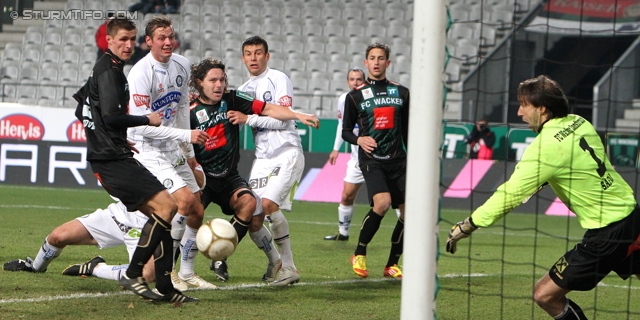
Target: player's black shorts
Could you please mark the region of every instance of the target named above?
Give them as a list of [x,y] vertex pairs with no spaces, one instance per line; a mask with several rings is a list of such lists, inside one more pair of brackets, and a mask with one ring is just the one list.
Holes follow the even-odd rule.
[[581,242],[559,259],[550,269],[549,275],[554,282],[563,289],[571,290],[586,291],[593,289],[600,281],[612,271],[616,272],[622,279],[626,279],[631,275],[640,273],[640,225],[640,209],[637,205],[633,212],[624,219],[599,229],[591,229],[586,232]]
[[128,211],[136,211],[141,205],[146,203],[149,198],[166,189],[149,170],[132,157],[122,159],[103,161],[90,161],[91,166],[94,173],[100,182],[110,195],[119,199],[127,207]]
[[364,161],[360,158],[359,165],[366,183],[370,205],[373,206],[373,196],[379,193],[390,192],[392,201],[392,208],[396,209],[399,205],[404,204],[405,200],[406,166],[406,158],[395,161],[383,162],[368,159]]
[[205,175],[206,179],[206,184],[205,188],[202,192],[201,201],[206,209],[211,202],[215,203],[220,207],[225,215],[233,215],[236,213],[230,205],[230,201],[237,190],[242,189],[246,189],[251,190],[249,184],[236,172],[230,172],[227,176],[220,178],[215,178]]

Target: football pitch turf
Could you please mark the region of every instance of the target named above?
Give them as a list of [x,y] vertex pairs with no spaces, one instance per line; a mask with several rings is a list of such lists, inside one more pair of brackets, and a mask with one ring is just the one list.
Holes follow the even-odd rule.
[[[101,250],[91,246],[72,246],[65,248],[60,257],[53,261],[45,273],[10,272],[0,271],[0,319],[36,318],[57,319],[112,319],[116,318],[161,319],[398,319],[400,315],[401,281],[384,279],[382,271],[388,257],[391,233],[396,221],[394,212],[390,211],[368,248],[367,262],[370,276],[362,280],[353,274],[349,261],[355,247],[361,221],[369,208],[358,204],[352,222],[351,240],[347,242],[324,241],[322,237],[337,232],[337,204],[296,202],[291,213],[285,213],[289,222],[295,262],[301,276],[301,282],[286,288],[269,287],[260,281],[266,265],[266,258],[247,236],[228,260],[230,279],[226,284],[217,281],[204,256],[198,255],[196,262],[196,273],[218,286],[218,290],[190,291],[186,294],[201,299],[199,303],[178,305],[146,303],[129,292],[120,290],[116,282],[92,277],[87,278],[62,276],[61,271],[69,264],[84,262],[99,254],[110,264],[127,263],[127,254],[124,246]],[[493,227],[479,230],[469,239],[462,240],[455,255],[444,253],[443,248],[450,225],[468,216],[470,212],[443,210],[439,229],[441,253],[438,264],[439,288],[436,311],[438,319],[550,319],[531,300],[533,285],[565,251],[579,241],[583,232],[574,218],[550,217],[527,214],[513,214]],[[108,205],[112,201],[103,190],[64,189],[1,185],[0,190],[0,263],[28,256],[34,257],[47,234],[60,224]],[[594,291],[570,293],[570,297],[580,304],[590,318],[605,319],[640,319],[640,307],[633,302],[638,301],[639,280],[624,281],[611,274]],[[214,205],[206,210],[205,219],[228,218]],[[433,229],[425,225],[425,233]]]

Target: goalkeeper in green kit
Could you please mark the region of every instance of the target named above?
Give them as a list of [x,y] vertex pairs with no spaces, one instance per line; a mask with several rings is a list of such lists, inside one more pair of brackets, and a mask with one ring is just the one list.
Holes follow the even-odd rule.
[[578,305],[565,296],[573,290],[587,291],[592,289],[613,270],[624,280],[635,274],[640,279],[640,212],[632,189],[613,168],[606,155],[603,144],[593,125],[578,115],[568,114],[568,101],[563,91],[556,82],[545,76],[539,76],[520,83],[518,90],[519,109],[518,114],[538,136],[526,149],[509,180],[502,184],[490,198],[467,218],[452,227],[445,247],[448,252],[455,253],[457,241],[467,237],[478,228],[490,226],[547,184],[570,210],[575,213],[581,226],[587,230],[581,242],[564,254],[534,286],[533,300],[554,319],[587,319]]

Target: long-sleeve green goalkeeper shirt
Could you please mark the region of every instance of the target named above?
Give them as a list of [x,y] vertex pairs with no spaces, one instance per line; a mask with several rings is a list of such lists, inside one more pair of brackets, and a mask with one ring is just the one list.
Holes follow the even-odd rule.
[[598,229],[629,216],[636,204],[633,190],[613,168],[606,154],[603,144],[594,127],[582,117],[571,114],[565,117],[551,119],[544,123],[541,132],[526,149],[509,180],[502,184],[490,198],[473,212],[471,216],[475,225],[482,228],[491,225],[520,204],[524,199],[533,194],[544,182],[548,182],[555,193],[570,210],[575,213],[582,227],[586,229]]

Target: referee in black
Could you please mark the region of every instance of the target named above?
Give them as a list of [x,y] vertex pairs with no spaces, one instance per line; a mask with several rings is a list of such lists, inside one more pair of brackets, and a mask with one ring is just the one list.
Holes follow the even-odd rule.
[[[359,146],[359,165],[366,183],[371,209],[366,215],[362,224],[357,246],[351,261],[354,273],[363,278],[368,276],[366,264],[366,247],[377,231],[384,216],[390,207],[400,209],[401,214],[392,234],[390,255],[383,272],[385,277],[402,278],[402,272],[397,263],[403,251],[403,240],[406,169],[406,150],[408,133],[409,93],[408,88],[386,79],[386,70],[392,62],[389,60],[390,50],[386,44],[374,43],[367,47],[364,63],[369,73],[365,83],[348,93],[345,101],[342,136],[345,141]],[[353,131],[356,124],[359,128],[359,136],[354,135]]]
[[[144,167],[133,158],[133,149],[126,139],[127,128],[143,125],[158,126],[162,123],[160,114],[152,113],[147,116],[128,115],[129,96],[128,83],[123,72],[124,63],[130,58],[135,46],[136,38],[136,26],[131,20],[123,18],[110,18],[107,24],[108,51],[97,61],[87,82],[74,96],[79,103],[75,113],[77,118],[82,121],[85,128],[88,153],[87,158],[96,177],[109,194],[121,200],[127,207],[128,211],[139,210],[150,218],[144,226],[140,240],[125,275],[119,282],[121,286],[147,299],[156,301],[179,302],[199,301],[183,295],[173,288],[170,277],[173,262],[171,256],[173,241],[170,233],[172,216],[177,212],[177,205],[174,199],[160,182]],[[152,292],[142,274],[142,268],[155,252],[156,288],[160,294]]]

